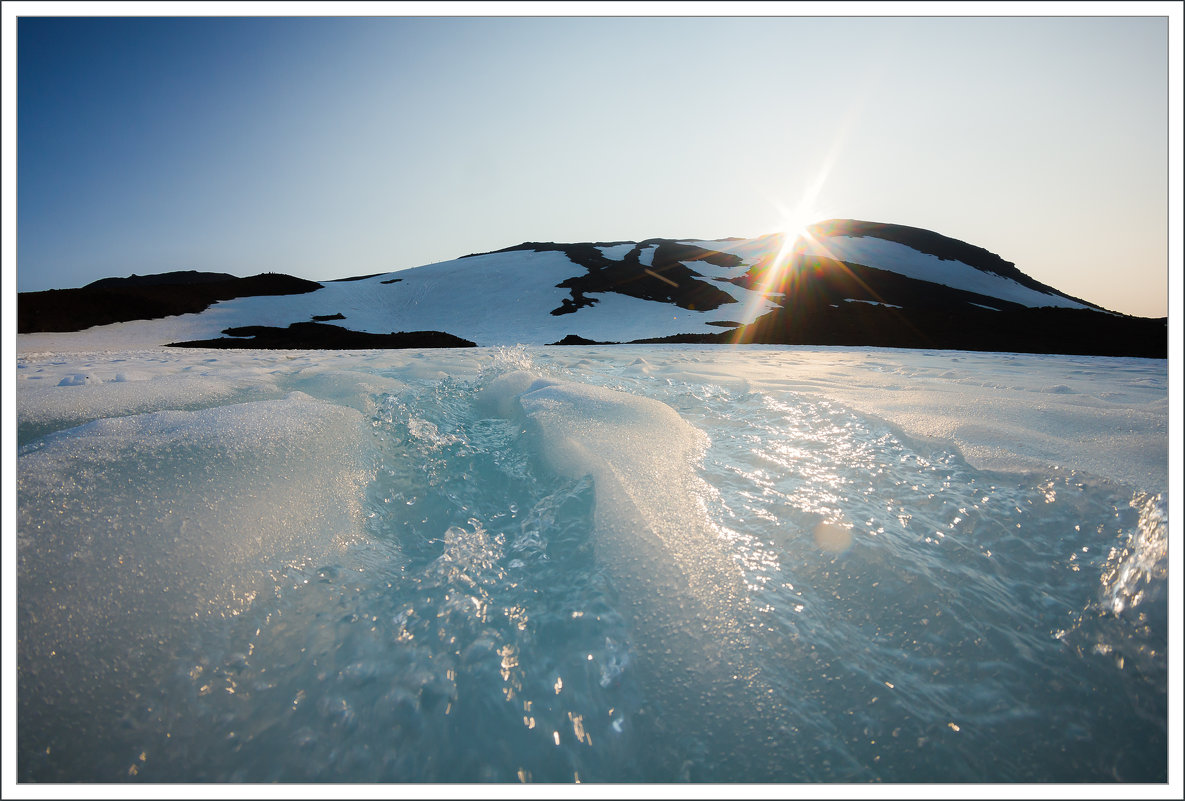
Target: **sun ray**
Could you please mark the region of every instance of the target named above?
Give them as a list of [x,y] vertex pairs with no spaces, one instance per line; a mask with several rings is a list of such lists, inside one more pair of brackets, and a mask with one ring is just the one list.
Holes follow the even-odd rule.
[[[823,217],[818,210],[818,200],[839,157],[850,131],[859,115],[861,102],[857,101],[849,107],[837,130],[813,180],[805,189],[793,211],[789,211],[778,201],[771,201],[781,218],[780,232],[770,238],[781,236],[775,255],[769,260],[754,289],[757,293],[746,310],[746,319],[753,317],[758,303],[780,287],[788,294],[793,291],[794,273],[786,274],[801,259],[795,258],[809,246],[813,252],[826,251],[825,245],[815,237],[812,226]],[[734,337],[734,345],[744,338],[745,326],[741,326]]]

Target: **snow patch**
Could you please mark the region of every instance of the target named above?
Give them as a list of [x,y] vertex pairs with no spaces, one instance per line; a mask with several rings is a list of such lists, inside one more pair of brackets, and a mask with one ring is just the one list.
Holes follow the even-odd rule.
[[725,267],[717,265],[705,260],[695,260],[693,261],[683,261],[682,264],[702,276],[708,278],[731,279],[745,274],[746,270],[742,267],[734,268]]
[[846,298],[845,302],[856,302],[865,303],[871,305],[884,306],[890,308],[894,308],[899,309],[904,307],[883,302],[863,299]]
[[741,258],[743,266],[748,267],[763,259],[777,254],[782,244],[782,236],[774,234],[750,239],[722,240],[694,240],[682,241],[681,244],[691,245],[708,250],[735,255]]
[[[731,314],[727,319],[747,324],[757,317],[780,307],[766,295],[781,295],[781,293],[764,293],[746,288],[726,280],[713,280],[712,284],[735,299],[743,310],[738,314]],[[718,266],[702,260],[681,262],[688,268],[709,279],[726,279],[745,274],[744,268],[734,269]]]
[[597,248],[605,258],[616,261],[621,261],[636,245],[636,243],[628,242],[620,244],[608,246],[598,246]]

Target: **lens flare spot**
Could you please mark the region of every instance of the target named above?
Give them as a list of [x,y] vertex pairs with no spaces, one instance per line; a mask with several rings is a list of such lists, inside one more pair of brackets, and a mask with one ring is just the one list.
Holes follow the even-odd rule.
[[851,527],[842,523],[833,521],[824,521],[816,525],[813,534],[814,544],[823,551],[831,553],[842,553],[850,548],[853,540]]

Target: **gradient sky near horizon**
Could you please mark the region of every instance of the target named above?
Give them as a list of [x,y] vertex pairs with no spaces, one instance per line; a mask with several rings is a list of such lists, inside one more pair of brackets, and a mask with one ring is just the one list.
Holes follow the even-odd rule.
[[248,275],[272,270],[321,280],[407,268],[529,241],[590,241],[757,236],[797,223],[839,217],[916,225],[984,247],[1058,290],[1124,313],[1162,317],[1168,310],[1168,22],[1164,17],[970,17],[22,18],[17,27],[17,290],[78,287],[100,277],[193,269]]

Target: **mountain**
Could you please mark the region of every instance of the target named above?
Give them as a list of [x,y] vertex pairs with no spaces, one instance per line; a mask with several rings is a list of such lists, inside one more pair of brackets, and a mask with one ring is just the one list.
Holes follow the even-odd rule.
[[1166,357],[1168,320],[1124,316],[1042,284],[988,250],[920,228],[854,220],[830,220],[813,225],[791,242],[780,233],[751,239],[658,239],[580,243],[532,242],[406,270],[317,283],[273,274],[246,279],[212,279],[208,273],[169,273],[159,278],[108,279],[80,289],[21,294],[17,300],[20,332],[77,330],[100,323],[197,313],[167,344],[198,347],[336,348],[647,342],[749,343],[901,347]]

